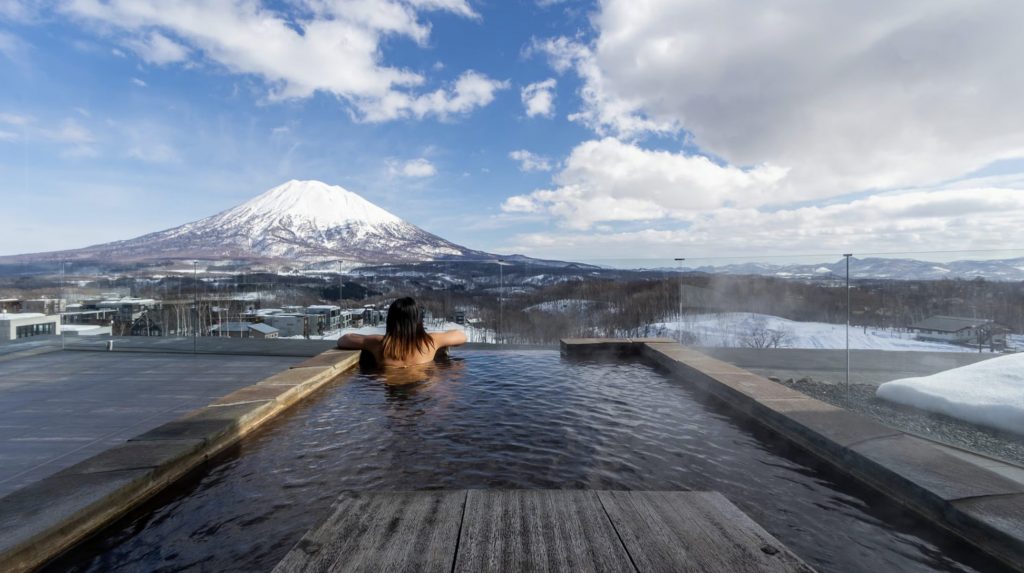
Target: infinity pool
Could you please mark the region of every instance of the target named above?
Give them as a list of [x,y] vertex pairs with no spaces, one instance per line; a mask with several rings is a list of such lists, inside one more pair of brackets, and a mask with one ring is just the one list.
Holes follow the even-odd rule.
[[54,571],[270,571],[307,529],[328,515],[332,502],[342,490],[389,490],[495,488],[670,490],[718,490],[809,563],[823,571],[1001,571],[995,563],[879,495],[838,474],[747,419],[641,362],[567,361],[554,351],[464,351],[450,361],[400,380],[370,371],[344,377],[249,438],[181,486],[165,493],[49,567]]

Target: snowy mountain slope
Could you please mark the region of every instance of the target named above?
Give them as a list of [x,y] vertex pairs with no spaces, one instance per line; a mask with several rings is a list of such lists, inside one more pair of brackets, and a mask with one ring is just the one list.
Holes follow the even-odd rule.
[[234,259],[285,260],[305,263],[339,259],[366,262],[386,262],[459,258],[490,258],[494,255],[465,248],[420,229],[346,189],[321,182],[291,180],[242,204],[212,216],[174,228],[127,240],[103,244],[70,251],[17,256],[34,260],[81,259],[126,262],[140,262],[169,259]]

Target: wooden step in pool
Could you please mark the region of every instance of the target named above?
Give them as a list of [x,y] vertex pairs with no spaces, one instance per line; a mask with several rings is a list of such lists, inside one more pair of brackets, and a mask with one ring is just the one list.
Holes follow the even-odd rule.
[[718,492],[675,491],[537,490],[461,490],[402,492],[354,492],[341,495],[330,517],[309,531],[274,569],[275,573],[308,571],[331,572],[369,571],[478,572],[530,571],[749,572],[809,572],[813,570]]

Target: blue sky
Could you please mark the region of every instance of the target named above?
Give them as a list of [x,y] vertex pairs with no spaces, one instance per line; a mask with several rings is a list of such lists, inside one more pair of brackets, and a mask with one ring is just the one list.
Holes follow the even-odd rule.
[[1024,90],[1018,59],[1024,43],[1010,24],[1024,17],[1020,4],[1007,2],[863,2],[855,9],[843,3],[630,1],[329,0],[178,2],[170,10],[144,0],[0,1],[0,176],[5,206],[0,255],[67,248],[132,237],[214,214],[289,179],[317,179],[346,187],[417,225],[471,248],[580,259],[796,253],[1018,248],[1024,213],[1024,122],[1018,109]]

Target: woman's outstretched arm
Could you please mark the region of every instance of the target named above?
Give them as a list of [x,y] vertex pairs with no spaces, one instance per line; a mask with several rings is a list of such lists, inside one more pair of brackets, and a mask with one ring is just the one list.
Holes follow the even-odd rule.
[[370,345],[379,344],[384,336],[380,335],[364,335],[352,333],[347,333],[338,339],[337,348],[345,350],[359,350],[370,349]]
[[461,330],[451,330],[441,333],[431,333],[436,345],[440,348],[451,346],[458,346],[464,344],[467,340],[465,333]]

